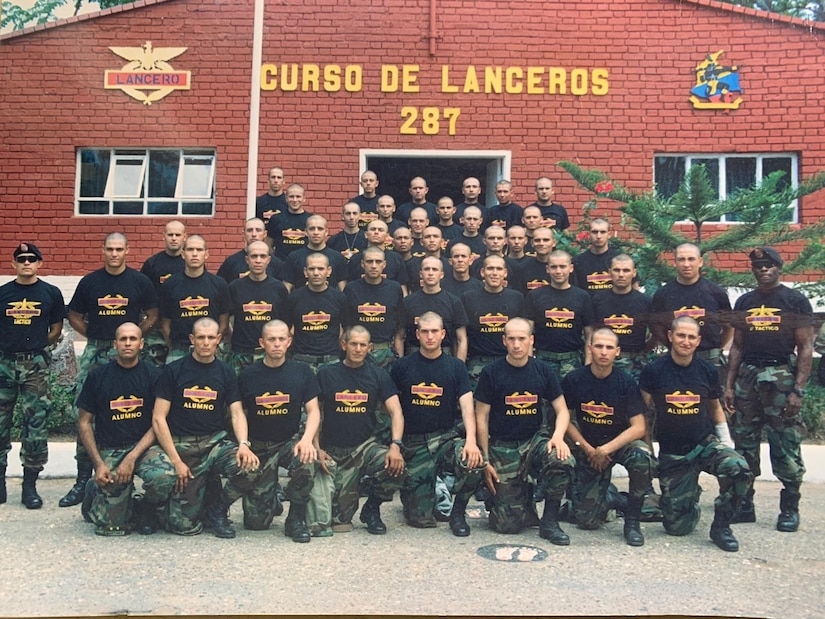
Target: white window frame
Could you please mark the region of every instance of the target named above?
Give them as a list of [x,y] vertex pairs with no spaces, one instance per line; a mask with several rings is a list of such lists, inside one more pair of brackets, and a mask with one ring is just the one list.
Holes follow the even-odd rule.
[[[757,180],[762,179],[763,162],[767,159],[791,159],[791,176],[789,180],[792,187],[796,188],[799,184],[799,155],[795,152],[780,152],[746,153],[726,153],[722,154],[716,153],[655,153],[653,157],[653,178],[655,184],[655,160],[660,157],[673,158],[681,157],[685,159],[685,178],[694,160],[701,160],[714,159],[718,161],[719,174],[718,178],[719,198],[724,200],[727,196],[727,172],[726,159],[731,158],[752,158],[756,159],[755,175]],[[794,200],[789,206],[791,213],[791,219],[789,223],[798,223],[798,201]],[[742,222],[727,219],[723,215],[721,219],[709,223],[716,223],[737,224]],[[682,220],[678,223],[688,223],[688,220]]]
[[[215,213],[216,150],[209,148],[172,148],[138,149],[126,147],[86,147],[76,149],[75,216],[86,217],[115,216],[120,217],[213,217]],[[177,153],[179,159],[178,170],[173,197],[148,196],[150,168],[149,164],[150,154],[157,151]],[[82,154],[89,151],[109,152],[109,167],[102,196],[89,196],[81,197],[80,192],[83,171]],[[118,202],[142,202],[142,212],[126,214],[114,212]],[[185,202],[202,202],[211,203],[210,213],[183,213]],[[81,213],[83,203],[107,203],[107,213]],[[175,213],[149,213],[149,204],[166,203],[175,205]],[[128,185],[137,185],[128,191],[123,190],[124,178],[119,175],[131,171]],[[196,192],[187,195],[187,183],[197,178],[201,176],[196,185]],[[208,165],[208,172],[202,171]],[[139,173],[132,169],[139,167]]]

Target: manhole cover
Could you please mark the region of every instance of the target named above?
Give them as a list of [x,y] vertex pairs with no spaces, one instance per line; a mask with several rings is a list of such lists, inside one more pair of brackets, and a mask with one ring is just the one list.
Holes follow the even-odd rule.
[[548,556],[546,551],[537,547],[524,545],[502,544],[495,544],[481,547],[477,550],[477,554],[482,557],[487,559],[505,562],[535,562],[545,560]]

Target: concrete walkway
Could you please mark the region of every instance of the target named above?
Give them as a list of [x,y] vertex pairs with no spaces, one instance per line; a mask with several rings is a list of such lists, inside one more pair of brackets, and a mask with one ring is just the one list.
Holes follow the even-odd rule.
[[[73,478],[77,475],[74,457],[75,451],[75,442],[50,442],[49,447],[49,461],[40,477],[47,478]],[[809,483],[825,483],[825,445],[805,444],[803,448],[803,457],[807,470],[805,481]],[[22,477],[22,472],[19,456],[20,443],[13,443],[8,459],[7,477]],[[761,454],[763,473],[758,479],[766,481],[777,481],[770,471],[770,458],[767,444],[763,444]],[[618,477],[626,476],[624,469],[618,464],[613,474]]]

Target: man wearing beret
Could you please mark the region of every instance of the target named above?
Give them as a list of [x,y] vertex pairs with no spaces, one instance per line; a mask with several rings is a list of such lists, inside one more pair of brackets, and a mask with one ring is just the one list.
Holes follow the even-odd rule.
[[19,400],[23,413],[22,441],[20,453],[23,469],[22,503],[29,509],[39,509],[43,503],[36,489],[36,481],[48,459],[46,421],[51,405],[48,378],[51,357],[47,348],[59,339],[66,314],[65,304],[60,290],[38,278],[37,274],[43,259],[41,252],[33,243],[20,243],[14,250],[12,264],[17,274],[15,279],[0,287],[0,394],[0,503],[5,503],[7,499],[5,480],[8,453],[11,447],[10,436],[14,409]]
[[[760,475],[760,445],[763,427],[767,435],[773,473],[784,485],[780,498],[780,512],[776,526],[778,531],[795,532],[799,525],[800,487],[805,470],[800,448],[804,427],[800,412],[812,363],[813,330],[812,308],[808,299],[799,292],[780,283],[783,260],[774,248],[760,247],[750,251],[751,268],[758,287],[739,298],[735,304],[733,325],[735,332],[730,352],[724,402],[732,418],[733,436],[737,451],[743,454],[755,476]],[[736,522],[756,522],[753,502],[753,485],[736,518]]]

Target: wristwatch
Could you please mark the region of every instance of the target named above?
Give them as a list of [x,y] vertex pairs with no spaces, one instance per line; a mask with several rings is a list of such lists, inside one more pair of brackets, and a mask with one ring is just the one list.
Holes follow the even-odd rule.
[[805,397],[805,393],[806,393],[805,389],[801,389],[795,387],[791,389],[791,393],[795,394],[801,398]]
[[251,448],[251,442],[247,440],[243,441],[240,441],[239,445],[244,445],[250,448]]
[[390,445],[397,445],[399,448],[403,449],[404,446],[402,440],[398,439],[393,439],[390,441]]

